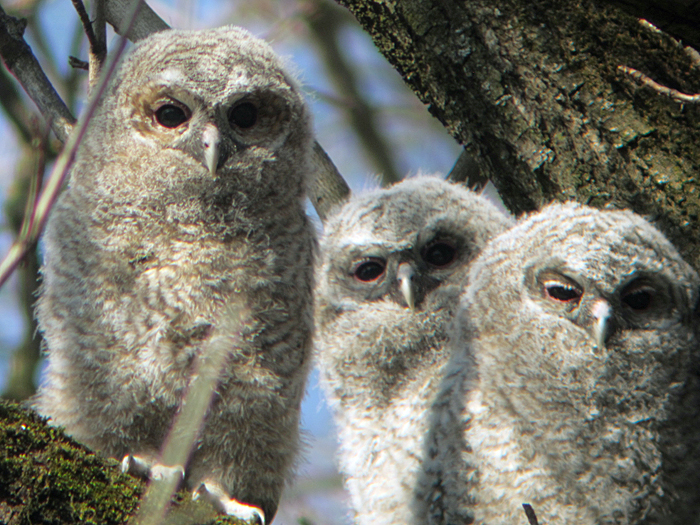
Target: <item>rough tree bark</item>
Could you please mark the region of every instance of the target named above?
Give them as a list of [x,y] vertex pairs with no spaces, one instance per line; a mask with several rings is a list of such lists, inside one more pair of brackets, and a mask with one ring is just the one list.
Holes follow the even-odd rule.
[[[338,0],[354,14],[382,52],[421,99],[475,160],[482,174],[493,181],[508,207],[517,214],[537,208],[550,201],[573,199],[596,206],[629,207],[656,222],[694,266],[700,267],[698,171],[700,164],[700,108],[697,104],[685,106],[640,84],[617,68],[621,65],[635,68],[658,82],[685,93],[700,92],[700,70],[694,69],[690,55],[675,40],[640,23],[626,8],[641,16],[654,2],[628,2],[624,5],[598,0],[473,0],[460,2],[445,0]],[[698,34],[682,20],[675,20],[686,36]],[[669,8],[687,9],[691,1],[669,2]],[[665,21],[665,27],[672,27],[673,12]]]

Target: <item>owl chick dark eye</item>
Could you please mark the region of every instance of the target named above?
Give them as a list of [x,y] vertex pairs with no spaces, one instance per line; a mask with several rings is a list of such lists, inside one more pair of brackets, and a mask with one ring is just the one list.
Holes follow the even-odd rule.
[[429,244],[424,250],[422,256],[426,263],[439,268],[447,266],[455,260],[457,253],[456,248],[451,244],[444,241],[436,241]]
[[190,116],[189,112],[184,108],[174,104],[164,104],[155,111],[155,119],[161,126],[172,129],[179,126],[188,120]]
[[229,121],[232,126],[244,129],[248,129],[252,127],[257,123],[258,117],[258,109],[252,102],[242,102],[231,109],[229,116]]
[[566,303],[575,303],[579,301],[582,295],[582,291],[575,286],[557,281],[544,283],[544,292],[545,296],[557,302]]
[[370,258],[359,263],[355,268],[353,274],[356,279],[362,282],[371,282],[377,280],[385,273],[386,263],[383,259],[377,258]]
[[634,283],[623,290],[621,298],[622,302],[631,309],[639,312],[647,310],[653,305],[655,293],[654,289],[647,285],[638,283]]

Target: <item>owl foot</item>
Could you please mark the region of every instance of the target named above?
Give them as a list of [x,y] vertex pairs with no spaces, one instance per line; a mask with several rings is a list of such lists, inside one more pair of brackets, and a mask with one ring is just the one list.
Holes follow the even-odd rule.
[[203,498],[211,502],[217,510],[228,515],[234,516],[239,519],[260,525],[265,525],[265,519],[264,512],[258,507],[240,502],[230,497],[218,484],[211,482],[202,482],[197,489],[193,490],[192,500]]
[[123,457],[121,464],[121,468],[122,472],[131,474],[145,479],[149,479],[158,481],[173,478],[177,478],[178,484],[182,483],[184,479],[184,469],[181,465],[172,466],[168,466],[158,463],[153,462],[143,457],[128,454]]

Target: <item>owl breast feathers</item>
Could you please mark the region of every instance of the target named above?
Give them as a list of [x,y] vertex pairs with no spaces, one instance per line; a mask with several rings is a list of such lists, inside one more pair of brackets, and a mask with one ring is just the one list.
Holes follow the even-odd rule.
[[541,524],[694,524],[700,510],[700,382],[698,376],[698,275],[657,230],[637,215],[626,211],[602,211],[575,204],[557,204],[529,217],[491,242],[471,265],[452,336],[453,359],[448,366],[433,413],[427,453],[433,458],[421,475],[424,484],[432,487],[422,519],[427,523],[464,523],[499,524],[524,522],[523,503],[531,504]]
[[[119,67],[99,105],[77,155],[68,186],[52,212],[44,238],[45,260],[37,315],[48,353],[48,368],[36,400],[37,409],[81,441],[109,456],[132,456],[148,466],[153,464],[192,376],[194,363],[214,335],[231,338],[229,355],[196,448],[184,474],[192,488],[206,482],[210,492],[260,508],[269,521],[274,515],[285,479],[289,477],[298,446],[299,409],[310,351],[313,232],[303,209],[312,137],[309,111],[296,84],[267,44],[236,27],[201,31],[162,31],[137,44]],[[226,316],[233,304],[249,313],[242,328]]]
[[448,355],[446,347],[447,329],[457,307],[461,283],[471,261],[490,238],[505,230],[512,222],[483,197],[434,177],[417,177],[387,188],[354,197],[325,224],[315,292],[317,332],[315,342],[323,385],[333,409],[340,436],[340,461],[359,524],[414,523],[413,507],[421,492],[414,485],[423,460],[422,447],[429,409]]

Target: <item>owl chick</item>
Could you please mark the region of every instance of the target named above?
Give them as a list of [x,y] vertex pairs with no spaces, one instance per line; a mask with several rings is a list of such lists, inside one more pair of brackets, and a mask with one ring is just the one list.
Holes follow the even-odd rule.
[[311,349],[314,234],[303,209],[312,137],[309,111],[294,80],[283,70],[271,47],[238,27],[224,27],[205,31],[162,31],[140,42],[120,66],[98,108],[72,167],[69,185],[56,204],[44,236],[45,258],[37,316],[48,349],[48,368],[34,406],[77,439],[111,457],[132,457],[153,466],[193,372],[193,363],[214,334],[226,337],[226,310],[234,303],[249,313],[239,341],[233,343],[195,450],[185,470],[186,483],[258,508],[270,522],[297,453],[299,412]]
[[523,503],[531,504],[540,522],[548,525],[653,524],[676,525],[695,523],[700,509],[700,396],[697,300],[700,279],[664,236],[640,217],[628,211],[601,211],[572,203],[552,205],[495,239],[472,264],[456,321],[455,352],[433,413],[432,431],[424,479],[434,490],[424,501],[424,523],[473,523],[486,525],[524,523]]
[[470,262],[489,239],[509,227],[512,221],[484,198],[468,190],[433,177],[409,178],[391,187],[351,198],[325,225],[315,291],[317,332],[315,343],[324,388],[334,412],[340,438],[340,462],[359,524],[379,524],[414,523],[412,508],[417,474],[421,469],[423,440],[430,406],[439,385],[441,371],[449,359],[446,347],[447,328],[457,308],[461,282]]

